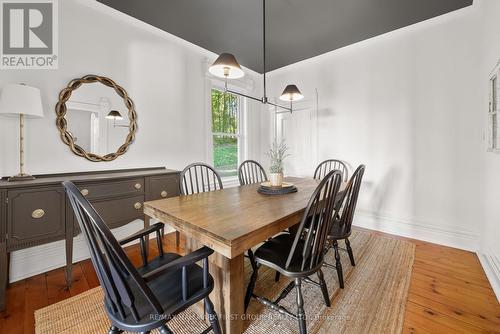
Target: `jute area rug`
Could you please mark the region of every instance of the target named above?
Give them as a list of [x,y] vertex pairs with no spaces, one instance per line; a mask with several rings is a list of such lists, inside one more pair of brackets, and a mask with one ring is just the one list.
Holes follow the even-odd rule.
[[[400,333],[403,326],[405,307],[415,250],[414,244],[404,241],[385,237],[362,231],[354,231],[350,239],[356,259],[356,267],[351,266],[346,252],[341,251],[342,263],[344,268],[345,290],[339,288],[337,275],[335,269],[323,268],[332,303],[330,308],[325,307],[320,289],[314,285],[303,283],[303,291],[308,333]],[[70,333],[107,333],[109,323],[103,308],[103,296],[100,286],[68,299],[35,311],[35,328],[37,334]],[[245,334],[298,333],[298,322],[265,307],[253,299],[248,310]],[[168,323],[174,333],[190,334],[202,332],[207,326],[200,316],[194,306]],[[289,281],[283,276],[278,283],[274,282],[274,271],[261,267],[255,293],[272,299],[276,298]],[[295,291],[292,291],[280,304],[296,314]],[[333,250],[327,255],[326,262],[334,264]],[[247,283],[251,273],[250,266],[246,262]]]

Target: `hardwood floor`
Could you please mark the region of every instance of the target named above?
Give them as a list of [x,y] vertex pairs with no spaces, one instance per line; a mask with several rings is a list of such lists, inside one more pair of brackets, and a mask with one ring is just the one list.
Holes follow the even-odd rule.
[[[407,239],[416,244],[416,253],[406,310],[403,333],[500,333],[500,306],[488,282],[477,257],[474,253],[464,251],[420,241]],[[7,293],[7,309],[0,313],[0,333],[13,334],[34,333],[34,310],[70,297],[99,285],[90,259],[74,264],[74,283],[70,289],[66,288],[63,268],[58,269],[10,284]],[[140,252],[137,246],[127,247],[127,253],[135,265],[140,263]],[[184,249],[174,249],[175,234],[165,235],[164,244],[166,250],[182,252]],[[151,245],[151,257],[156,255],[155,246]]]

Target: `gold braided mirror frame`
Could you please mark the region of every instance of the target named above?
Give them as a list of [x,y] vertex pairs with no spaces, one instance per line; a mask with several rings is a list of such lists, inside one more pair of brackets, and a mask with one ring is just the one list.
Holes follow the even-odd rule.
[[[119,85],[109,78],[95,75],[87,75],[80,78],[70,81],[66,88],[61,91],[59,95],[59,100],[55,108],[57,116],[56,123],[62,139],[65,144],[69,146],[72,152],[93,162],[112,161],[122,155],[127,151],[129,146],[133,143],[137,129],[137,116],[134,103],[125,90]],[[130,121],[129,126],[129,133],[126,138],[125,143],[119,147],[115,153],[110,153],[103,156],[93,153],[85,151],[83,148],[76,144],[72,135],[67,129],[67,121],[65,117],[67,112],[66,102],[70,99],[72,92],[84,84],[89,83],[94,83],[98,82],[106,86],[113,88],[118,95],[123,99],[128,111],[128,116]]]

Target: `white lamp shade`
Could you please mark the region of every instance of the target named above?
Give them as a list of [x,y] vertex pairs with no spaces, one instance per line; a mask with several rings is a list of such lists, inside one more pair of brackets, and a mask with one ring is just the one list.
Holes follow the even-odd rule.
[[2,90],[0,96],[0,115],[18,115],[23,114],[28,117],[38,118],[43,117],[43,109],[40,91],[40,89],[21,84],[7,84]]

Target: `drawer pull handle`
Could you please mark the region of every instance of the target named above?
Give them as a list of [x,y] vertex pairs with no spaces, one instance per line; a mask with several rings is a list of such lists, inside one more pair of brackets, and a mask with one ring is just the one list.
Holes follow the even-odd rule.
[[83,189],[80,191],[83,196],[87,196],[89,194],[89,190],[87,189]]
[[32,212],[32,218],[36,219],[40,219],[41,218],[45,215],[45,211],[42,209],[37,209]]
[[167,191],[162,191],[161,193],[161,197],[164,198],[166,198],[168,195]]
[[136,183],[134,186],[136,190],[140,190],[142,187],[143,186],[139,183]]
[[142,205],[140,202],[136,202],[134,205],[134,208],[138,210],[141,209]]

